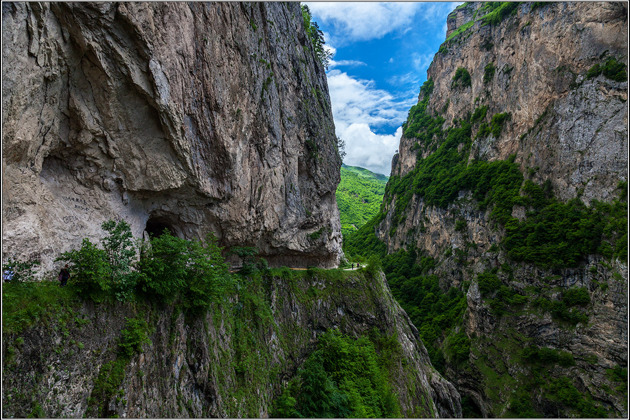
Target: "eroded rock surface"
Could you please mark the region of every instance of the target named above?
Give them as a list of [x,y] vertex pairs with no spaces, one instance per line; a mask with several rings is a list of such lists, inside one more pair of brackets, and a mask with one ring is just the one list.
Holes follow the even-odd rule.
[[[481,124],[473,122],[468,162],[507,160],[512,154],[524,177],[541,186],[547,180],[556,198],[564,203],[577,197],[589,206],[594,200],[613,202],[627,179],[628,147],[627,81],[587,73],[613,57],[627,68],[627,3],[518,3],[513,13],[494,24],[484,24],[485,3],[466,3],[449,15],[447,39],[427,71],[433,82],[426,113],[434,118],[444,117],[443,132],[485,106],[489,125],[491,116],[504,112],[510,115],[498,137],[493,134],[478,135]],[[533,264],[513,261],[500,247],[506,228],[466,190],[461,190],[453,201],[444,206],[429,205],[422,196],[412,194],[402,213],[396,208],[403,194],[385,196],[385,214],[375,232],[391,253],[410,248],[434,259],[435,267],[430,273],[438,276],[443,291],[455,286],[468,294],[462,330],[471,341],[467,369],[449,365],[447,375],[480,417],[512,416],[526,411],[518,402],[524,401],[540,415],[553,417],[575,416],[578,404],[548,400],[549,385],[525,389],[527,372],[538,370],[519,356],[526,345],[571,353],[575,365],[548,367],[550,379],[566,378],[578,393],[613,417],[628,416],[623,387],[611,379],[612,369],[627,369],[627,286],[627,262],[589,254],[574,268],[543,269]],[[404,135],[392,164],[392,178],[408,175],[436,150],[443,138],[421,140]],[[537,307],[534,299],[556,301],[572,287],[587,290],[590,301],[582,309],[589,320],[572,325]],[[478,273],[497,273],[500,283],[527,297],[531,303],[512,307],[503,316],[493,311],[491,299],[482,297],[477,283]],[[452,84],[458,68],[466,68],[471,77],[470,86]],[[511,216],[521,221],[527,217],[528,208],[514,205]],[[516,402],[519,392],[525,392],[523,399]]]
[[168,229],[191,240],[212,231],[224,246],[256,246],[272,265],[335,267],[341,252],[341,235],[335,196],[340,164],[324,69],[316,58],[304,29],[299,4],[251,3],[4,3],[2,12],[3,60],[3,256],[22,259],[41,258],[45,270],[53,269],[56,255],[78,246],[83,238],[100,239],[102,221],[123,218],[131,224],[135,237],[146,231]]
[[[292,276],[266,278],[260,283],[247,279],[249,290],[212,307],[208,313],[196,315],[185,314],[173,306],[137,304],[96,304],[78,302],[65,310],[66,314],[48,323],[38,323],[19,332],[3,335],[4,364],[3,369],[3,417],[26,417],[33,412],[45,417],[92,417],[111,416],[136,418],[245,417],[264,418],[269,416],[273,403],[315,347],[319,334],[333,327],[352,337],[365,336],[376,332],[395,343],[388,365],[392,388],[398,397],[403,417],[461,417],[460,397],[454,387],[433,368],[416,329],[392,296],[382,274],[372,277],[359,271],[340,276],[310,275],[303,278]],[[121,357],[118,347],[127,318],[142,319],[148,323],[150,343],[122,364],[124,372],[117,383],[110,374],[112,364]],[[103,384],[115,383],[107,394],[102,392]],[[250,301],[253,295],[261,300]]]

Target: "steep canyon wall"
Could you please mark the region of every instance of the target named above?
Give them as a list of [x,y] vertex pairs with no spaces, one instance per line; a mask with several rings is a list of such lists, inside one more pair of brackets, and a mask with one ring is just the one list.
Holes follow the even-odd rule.
[[341,162],[337,149],[325,74],[307,37],[299,4],[251,3],[3,3],[3,82],[3,258],[41,259],[45,270],[53,269],[56,255],[78,246],[83,238],[100,239],[102,221],[123,218],[130,223],[135,236],[167,228],[180,237],[195,239],[214,232],[223,246],[256,246],[272,265],[335,267],[340,257],[341,235],[335,196]]
[[[593,407],[600,406],[611,416],[628,416],[624,392],[616,388],[610,372],[627,369],[627,255],[604,257],[594,249],[575,262],[563,261],[541,264],[511,258],[504,238],[539,211],[517,197],[502,215],[492,209],[508,203],[507,190],[485,189],[503,176],[499,168],[506,169],[503,187],[508,188],[510,174],[517,186],[525,179],[520,195],[525,197],[527,185],[541,185],[547,197],[582,208],[574,198],[589,206],[618,201],[619,210],[626,208],[628,150],[627,3],[515,3],[497,8],[487,3],[465,3],[449,14],[447,38],[428,70],[428,80],[420,94],[418,105],[411,110],[393,167],[384,202],[384,212],[375,232],[390,253],[413,249],[436,262],[431,274],[438,274],[443,291],[453,286],[467,293],[467,306],[461,329],[471,344],[466,367],[450,364],[447,374],[478,416],[513,416],[519,414],[554,416],[576,416],[579,404],[552,397],[552,388],[562,376],[568,389],[577,389]],[[550,367],[542,385],[525,378],[533,367],[520,352],[527,346],[570,352],[576,365]],[[566,323],[558,312],[542,309],[543,301],[557,305],[575,289],[588,290],[587,321]],[[567,239],[553,239],[540,223],[536,234],[530,234],[528,246],[534,247],[538,239],[549,241],[549,250]],[[622,249],[627,239],[624,212],[617,238]],[[509,293],[520,293],[519,303],[510,306]],[[497,278],[491,291],[480,279]],[[605,66],[619,70],[618,74],[600,71]],[[512,291],[500,297],[498,285]],[[510,308],[501,315],[498,307]]]

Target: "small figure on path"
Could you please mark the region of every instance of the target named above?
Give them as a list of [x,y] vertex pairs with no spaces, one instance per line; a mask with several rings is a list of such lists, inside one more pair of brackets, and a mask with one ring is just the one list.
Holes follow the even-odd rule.
[[68,264],[66,264],[61,270],[59,274],[58,278],[60,282],[60,287],[64,287],[70,277],[70,274],[68,268]]
[[14,273],[12,267],[8,267],[3,273],[3,279],[4,281],[9,282],[13,279]]
[[352,263],[352,269],[354,269],[354,263]]

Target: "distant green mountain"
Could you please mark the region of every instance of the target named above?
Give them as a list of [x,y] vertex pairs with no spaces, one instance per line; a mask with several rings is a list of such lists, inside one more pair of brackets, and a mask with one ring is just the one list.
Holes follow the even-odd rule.
[[342,229],[342,233],[346,235],[356,230],[362,226],[375,215],[378,213],[383,199],[384,192],[388,177],[384,175],[374,173],[364,168],[342,165],[341,170],[341,180],[336,193],[337,201],[339,209]]

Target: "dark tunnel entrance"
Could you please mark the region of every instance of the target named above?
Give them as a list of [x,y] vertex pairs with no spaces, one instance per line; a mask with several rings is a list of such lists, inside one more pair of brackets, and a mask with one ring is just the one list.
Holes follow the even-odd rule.
[[150,238],[158,237],[167,231],[170,235],[177,236],[176,232],[172,224],[166,217],[160,216],[151,216],[146,224],[145,230]]

